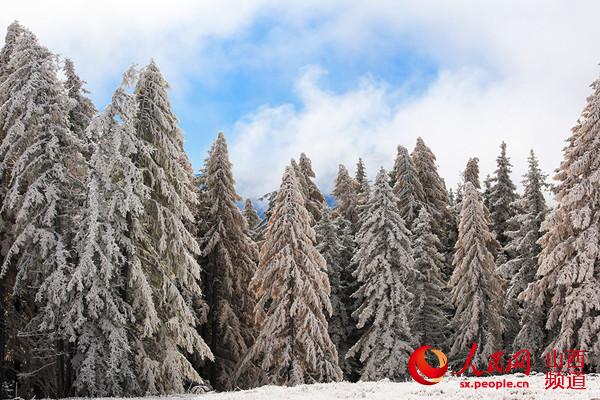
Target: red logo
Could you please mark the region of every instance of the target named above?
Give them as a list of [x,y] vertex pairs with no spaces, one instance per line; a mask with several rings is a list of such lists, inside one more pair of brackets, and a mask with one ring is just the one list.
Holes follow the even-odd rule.
[[[431,349],[432,346],[422,346],[415,350],[410,357],[408,363],[408,371],[416,382],[425,385],[433,385],[441,381],[448,368],[448,363],[446,355],[439,349]],[[437,356],[439,367],[435,368],[429,365],[425,357],[426,353],[430,348],[431,352]]]

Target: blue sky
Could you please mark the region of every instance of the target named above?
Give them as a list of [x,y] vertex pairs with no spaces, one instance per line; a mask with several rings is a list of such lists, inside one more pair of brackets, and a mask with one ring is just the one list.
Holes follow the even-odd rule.
[[100,109],[106,104],[122,74],[133,62],[142,65],[154,58],[171,84],[171,100],[186,135],[186,148],[195,168],[199,168],[217,131],[226,132],[238,190],[244,196],[258,196],[276,187],[285,165],[304,150],[313,161],[318,183],[327,193],[340,162],[353,170],[357,157],[362,156],[372,177],[380,167],[391,167],[398,143],[411,149],[419,135],[437,154],[440,171],[449,187],[456,186],[468,157],[479,156],[483,176],[493,172],[500,142],[505,139],[514,165],[513,179],[518,182],[525,170],[528,150],[534,147],[546,172],[558,167],[564,142],[576,121],[590,91],[589,84],[597,78],[600,55],[600,26],[595,20],[600,4],[592,0],[575,3],[555,0],[501,1],[374,0],[370,1],[313,0],[283,2],[272,0],[174,1],[118,2],[24,1],[3,5],[0,30],[16,19],[33,30],[51,50],[73,59]]

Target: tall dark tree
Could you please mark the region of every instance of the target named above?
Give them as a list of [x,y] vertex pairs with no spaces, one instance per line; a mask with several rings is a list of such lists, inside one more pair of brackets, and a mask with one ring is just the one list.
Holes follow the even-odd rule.
[[255,272],[258,259],[258,249],[248,234],[247,224],[236,203],[240,199],[235,190],[235,183],[231,170],[227,146],[224,135],[221,132],[213,145],[205,167],[206,185],[206,196],[211,206],[208,215],[204,216],[208,225],[208,231],[201,240],[207,278],[206,285],[206,297],[209,308],[206,339],[215,357],[215,362],[210,367],[210,379],[214,386],[220,389],[232,389],[238,386],[247,387],[252,383],[249,377],[241,376],[236,383],[234,375],[240,361],[254,341],[255,333],[252,317],[255,301],[248,288],[251,279]]
[[401,216],[410,230],[413,222],[418,215],[419,209],[425,204],[425,192],[421,183],[415,167],[407,149],[402,146],[398,146],[397,150],[397,154],[392,172],[394,179],[393,190],[398,200],[398,206]]
[[506,151],[506,143],[502,142],[501,147],[501,152],[497,159],[497,167],[491,189],[489,195],[489,210],[491,214],[492,224],[492,228],[501,246],[505,246],[509,239],[506,233],[510,228],[508,223],[515,214],[515,210],[513,204],[517,197],[516,188],[510,177],[511,169],[512,165]]
[[[541,355],[544,349],[546,334],[544,329],[545,307],[537,307],[532,303],[519,300],[519,296],[535,278],[538,265],[538,258],[541,248],[538,241],[542,235],[541,226],[548,212],[548,208],[544,196],[544,192],[548,187],[545,181],[546,177],[539,167],[539,163],[532,150],[528,159],[529,169],[523,180],[524,191],[523,196],[515,200],[514,208],[521,211],[508,221],[509,225],[518,228],[507,232],[508,242],[505,247],[507,252],[514,254],[514,258],[499,267],[500,274],[509,281],[506,296],[506,302],[509,313],[509,323],[507,335],[507,344],[512,344],[515,351],[525,348],[530,350],[532,354]],[[542,357],[536,357],[535,366],[539,368],[543,367]]]

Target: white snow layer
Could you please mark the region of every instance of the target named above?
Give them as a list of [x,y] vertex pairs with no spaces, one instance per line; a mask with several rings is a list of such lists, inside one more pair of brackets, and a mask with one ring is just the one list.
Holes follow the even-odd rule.
[[[391,400],[444,399],[484,399],[488,400],[537,399],[600,400],[600,374],[586,374],[586,390],[544,389],[545,378],[543,374],[533,374],[528,377],[522,374],[517,374],[477,378],[466,378],[444,377],[441,383],[431,386],[424,386],[412,381],[410,382],[396,383],[387,381],[350,383],[346,382],[303,385],[292,387],[266,386],[255,389],[235,392],[213,393],[197,395],[183,395],[163,397],[150,397],[144,399],[192,400],[331,400],[350,399]],[[471,388],[465,389],[460,388],[460,381],[503,381],[525,381],[529,383],[529,389],[496,389],[484,388],[475,389]]]

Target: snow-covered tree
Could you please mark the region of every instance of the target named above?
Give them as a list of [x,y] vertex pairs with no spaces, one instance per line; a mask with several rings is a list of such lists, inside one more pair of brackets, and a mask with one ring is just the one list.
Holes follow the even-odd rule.
[[506,153],[506,143],[502,142],[501,147],[501,152],[497,159],[497,167],[489,195],[489,209],[493,225],[492,227],[500,244],[505,247],[509,239],[505,233],[510,229],[509,222],[515,214],[513,203],[517,198],[516,188],[510,177],[511,169],[512,165],[509,158]]
[[324,197],[313,180],[315,174],[312,168],[311,160],[303,153],[301,153],[298,163],[292,160],[292,166],[298,177],[298,181],[305,200],[305,208],[309,211],[314,221],[310,223],[313,225],[320,219],[320,213],[322,210],[324,202]]
[[410,329],[407,316],[409,303],[413,296],[407,291],[407,285],[414,280],[416,273],[411,252],[410,234],[397,210],[397,200],[388,182],[388,175],[382,168],[377,176],[371,195],[363,215],[364,219],[357,240],[359,248],[353,259],[359,264],[354,274],[361,287],[352,295],[362,303],[353,314],[359,329],[364,328],[361,336],[345,357],[357,357],[362,364],[361,380],[380,380],[386,378],[393,380],[401,380],[406,377],[408,359],[416,344]]
[[398,199],[398,206],[401,216],[409,229],[417,216],[420,208],[423,206],[425,199],[425,194],[412,160],[409,155],[408,150],[402,146],[398,146],[394,167],[392,172],[395,179],[393,190]]
[[[84,87],[85,83],[77,74],[73,62],[69,59],[64,60],[64,71],[67,79],[64,84],[71,102],[69,113],[69,119],[71,130],[79,137],[84,138],[88,141],[94,139],[86,137],[85,131],[91,120],[97,111],[93,103],[87,96],[90,92]],[[90,149],[86,149],[89,153]]]
[[199,283],[201,269],[196,259],[200,252],[198,244],[188,228],[192,224],[194,217],[188,205],[197,203],[196,193],[188,172],[181,163],[183,136],[168,100],[168,86],[155,63],[151,62],[141,73],[135,89],[137,112],[135,122],[138,138],[149,145],[139,150],[135,158],[136,167],[144,171],[144,183],[148,189],[148,197],[144,203],[144,215],[130,221],[135,249],[135,257],[129,264],[129,294],[136,317],[133,345],[137,375],[144,393],[182,393],[186,382],[202,382],[201,378],[188,360],[186,354],[196,353],[201,356],[212,358],[211,352],[196,330],[198,318],[194,305],[200,299],[202,294]]
[[259,215],[254,207],[252,200],[250,198],[247,198],[244,204],[244,208],[242,212],[247,224],[249,233],[251,238],[256,242],[260,242],[262,239],[260,226],[263,222],[263,219]]
[[94,151],[90,161],[90,175],[87,185],[87,199],[81,224],[75,240],[75,249],[78,255],[78,261],[67,280],[65,295],[64,317],[61,327],[68,339],[74,343],[73,360],[75,394],[81,396],[99,397],[141,394],[134,369],[128,329],[133,317],[131,307],[126,301],[124,292],[127,264],[132,244],[129,234],[128,217],[131,213],[140,216],[144,212],[143,203],[148,193],[143,183],[143,173],[132,162],[139,148],[146,146],[137,138],[133,120],[136,113],[136,104],[134,96],[126,91],[134,76],[134,71],[130,70],[113,96],[111,104],[89,124],[87,136],[95,138]]
[[476,156],[468,159],[468,161],[465,169],[463,173],[463,180],[464,184],[469,182],[477,189],[481,188],[480,184],[479,171],[479,160]]
[[564,151],[564,158],[555,177],[559,182],[556,194],[556,206],[549,214],[542,225],[542,230],[546,232],[538,242],[542,249],[539,255],[539,266],[534,283],[530,284],[522,296],[523,301],[531,302],[540,309],[548,298],[549,306],[546,327],[552,335],[547,350],[559,350],[578,349],[586,351],[586,361],[600,371],[600,257],[600,248],[598,241],[600,226],[598,215],[600,208],[599,161],[600,149],[598,121],[600,117],[600,78],[592,84],[593,90],[578,122],[572,131],[568,146]]
[[[350,366],[345,358],[346,353],[350,347],[350,338],[353,332],[353,322],[350,315],[351,311],[348,307],[351,303],[348,294],[347,270],[349,266],[348,251],[352,253],[353,245],[351,238],[351,224],[341,216],[334,220],[328,207],[324,207],[321,219],[315,228],[316,236],[318,244],[317,248],[327,263],[327,268],[331,289],[331,294],[330,298],[333,312],[328,320],[330,336],[338,351],[339,363],[346,376],[351,373]],[[348,250],[348,243],[352,247]]]
[[447,254],[446,261],[446,265],[443,272],[446,277],[450,276],[452,272],[452,264],[451,260],[455,242],[456,222],[448,203],[448,195],[444,181],[439,175],[435,156],[429,147],[425,145],[424,141],[418,137],[416,145],[411,155],[412,160],[424,193],[424,204],[432,219],[433,226],[432,230],[438,237],[444,246]]
[[539,167],[539,163],[532,150],[528,159],[529,169],[523,180],[524,192],[522,197],[518,198],[513,206],[521,211],[508,222],[510,226],[516,226],[516,230],[507,232],[507,236],[510,240],[505,247],[505,251],[514,254],[514,258],[499,267],[500,274],[509,281],[506,297],[506,302],[509,313],[509,322],[508,331],[506,336],[511,343],[514,341],[513,348],[517,351],[524,348],[528,349],[534,354],[538,356],[537,366],[540,367],[541,355],[544,349],[544,340],[546,336],[544,331],[545,311],[544,307],[537,307],[532,303],[518,301],[519,296],[535,278],[538,265],[538,256],[541,250],[538,240],[542,236],[541,225],[547,214],[548,210],[544,196],[544,191],[547,187],[545,176]]
[[425,208],[421,208],[417,218],[414,222],[413,229],[413,255],[415,262],[415,268],[418,272],[415,284],[412,290],[415,297],[412,303],[411,312],[411,330],[417,342],[439,347],[446,344],[446,335],[448,324],[448,294],[445,290],[446,286],[445,278],[442,272],[445,264],[445,258],[443,246],[438,237],[432,233],[431,218]]
[[214,387],[221,389],[232,389],[238,386],[249,386],[251,383],[245,375],[235,382],[234,375],[240,361],[253,343],[255,332],[252,316],[255,301],[248,289],[250,281],[254,275],[258,259],[258,249],[248,234],[246,220],[235,203],[240,199],[235,190],[235,183],[231,169],[226,141],[223,133],[219,133],[218,137],[213,145],[204,170],[207,189],[206,196],[211,206],[209,213],[205,217],[208,229],[201,240],[205,261],[204,268],[207,276],[206,287],[206,298],[209,308],[206,339],[215,357],[215,362],[210,369],[210,378]]
[[[13,301],[9,295],[12,291],[12,287],[14,280],[14,269],[12,274],[5,274],[5,276],[0,278],[0,384],[3,382],[8,382],[8,372],[9,368],[6,364],[10,362],[6,356],[7,352],[16,353],[14,343],[18,323],[14,320],[16,312]],[[3,82],[10,75],[9,60],[18,37],[24,32],[24,28],[16,21],[9,25],[6,33],[4,46],[0,50],[0,108],[6,101],[11,92],[4,88]],[[5,241],[9,230],[9,221],[3,221],[4,215],[0,211],[0,265],[3,263],[4,255]],[[3,200],[6,190],[8,176],[0,176],[0,209],[2,206]],[[5,122],[0,115],[0,144],[5,136]]]
[[489,228],[490,221],[479,193],[471,181],[465,183],[460,217],[459,232],[453,264],[455,268],[449,283],[451,290],[451,299],[456,311],[451,323],[454,332],[451,341],[450,357],[464,360],[473,343],[477,343],[479,347],[474,359],[475,365],[486,365],[487,357],[502,348],[502,334],[505,330],[503,303],[504,299],[503,282],[496,271],[493,249],[497,248],[498,244]]
[[344,165],[340,164],[338,168],[338,173],[335,179],[333,189],[331,194],[336,197],[336,211],[341,215],[355,225],[358,219],[357,200],[357,193],[358,183],[349,175],[348,171]]
[[259,267],[251,282],[251,289],[258,298],[255,313],[257,323],[260,327],[259,335],[245,358],[239,372],[243,372],[254,360],[264,373],[266,383],[288,385],[317,382],[339,381],[343,376],[338,363],[337,351],[329,335],[325,311],[331,316],[330,289],[326,261],[315,247],[315,233],[310,224],[311,217],[304,205],[304,199],[296,173],[292,167],[287,167],[278,191],[274,209],[261,250]]
[[355,179],[358,184],[358,188],[360,188],[367,182],[368,178],[367,178],[365,166],[363,161],[361,157],[359,159],[356,166]]
[[494,183],[494,178],[493,178],[488,174],[484,180],[483,183],[483,193],[482,193],[484,205],[489,211],[490,209],[490,201],[491,197],[492,187]]
[[411,155],[412,160],[424,193],[424,201],[432,218],[442,227],[443,221],[447,220],[449,216],[448,205],[448,196],[444,181],[439,175],[435,156],[429,147],[426,146],[422,138],[418,138],[416,145]]
[[[66,281],[72,270],[72,256],[69,252],[74,227],[78,224],[75,208],[80,204],[83,191],[82,173],[81,141],[69,128],[69,100],[57,74],[56,56],[39,44],[36,37],[29,31],[24,31],[16,39],[6,68],[7,74],[1,86],[4,102],[0,107],[0,117],[5,135],[0,146],[0,175],[7,180],[1,212],[4,223],[10,223],[10,235],[3,241],[6,251],[0,275],[8,274],[15,277],[14,294],[23,298],[22,310],[30,310],[32,314],[21,313],[21,322],[29,321],[24,330],[30,334],[44,332],[43,336],[37,334],[38,343],[31,345],[30,352],[39,351],[39,356],[47,359],[55,354],[56,381],[55,394],[62,397],[66,390],[65,372],[67,368],[63,352],[64,339],[60,331]],[[40,368],[33,362],[28,362],[25,368]],[[38,306],[31,304],[34,297]],[[43,372],[53,372],[51,367]],[[41,360],[30,355],[32,359]]]

